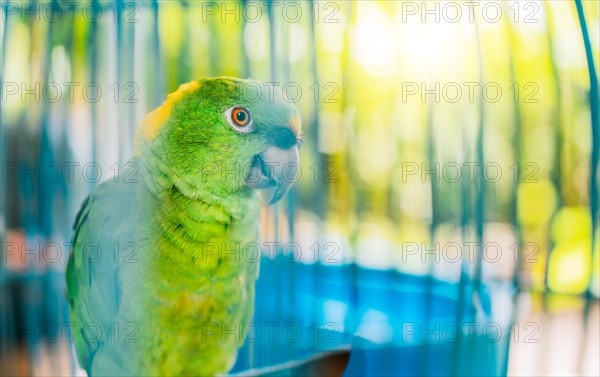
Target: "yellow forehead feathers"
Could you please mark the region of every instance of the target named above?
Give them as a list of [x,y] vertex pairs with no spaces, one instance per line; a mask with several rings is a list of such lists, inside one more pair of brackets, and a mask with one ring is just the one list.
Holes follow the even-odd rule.
[[301,119],[297,116],[293,116],[289,118],[289,125],[292,127],[296,134],[299,134],[301,130]]
[[169,117],[173,107],[180,99],[197,90],[200,86],[200,81],[192,81],[192,82],[181,84],[176,91],[168,95],[167,99],[162,105],[151,112],[143,119],[137,132],[136,141],[138,143],[143,140],[153,140],[156,136],[161,128],[166,122]]

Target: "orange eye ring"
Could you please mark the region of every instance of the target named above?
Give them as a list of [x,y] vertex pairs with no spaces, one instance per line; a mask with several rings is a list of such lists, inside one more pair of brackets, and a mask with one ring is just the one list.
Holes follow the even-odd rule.
[[232,121],[238,126],[240,127],[244,127],[250,124],[250,116],[249,112],[245,109],[240,107],[236,108],[235,108],[231,114]]
[[231,127],[238,132],[243,133],[247,133],[253,131],[253,120],[249,110],[241,105],[235,105],[225,110],[224,115],[228,122]]

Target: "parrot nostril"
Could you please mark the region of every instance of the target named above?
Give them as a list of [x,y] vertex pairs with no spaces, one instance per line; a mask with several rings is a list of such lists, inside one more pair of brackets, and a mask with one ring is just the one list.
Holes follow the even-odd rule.
[[297,139],[295,134],[289,128],[283,127],[278,127],[271,131],[269,135],[269,140],[270,144],[277,147],[281,149],[288,149],[297,144]]

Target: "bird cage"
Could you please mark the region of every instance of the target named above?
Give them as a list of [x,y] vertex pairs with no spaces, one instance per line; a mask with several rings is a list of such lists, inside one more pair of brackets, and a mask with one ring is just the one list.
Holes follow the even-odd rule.
[[[71,250],[74,219],[85,197],[103,181],[126,178],[139,122],[182,84],[205,77],[232,76],[263,81],[300,110],[305,141],[300,148],[300,163],[292,190],[277,205],[260,208],[261,243],[254,249],[233,251],[260,263],[253,319],[230,375],[463,376],[548,375],[561,374],[598,375],[600,276],[598,245],[600,126],[598,80],[599,4],[593,1],[489,1],[483,2],[347,1],[125,1],[1,0],[0,106],[2,173],[0,229],[2,239],[0,368],[3,375],[86,375],[76,358],[66,297],[65,268]],[[121,337],[136,336],[121,328]]]

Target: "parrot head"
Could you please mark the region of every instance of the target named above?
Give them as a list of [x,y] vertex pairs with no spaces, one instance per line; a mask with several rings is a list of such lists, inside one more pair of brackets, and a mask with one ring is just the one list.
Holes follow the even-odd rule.
[[277,202],[285,195],[297,178],[299,170],[298,148],[302,140],[300,114],[296,107],[284,98],[280,91],[274,86],[255,81],[226,77],[219,77],[195,81],[181,85],[177,91],[169,95],[165,103],[147,116],[143,121],[136,136],[138,151],[151,161],[150,165],[159,175],[173,183],[187,197],[211,196],[225,198],[232,194],[243,192],[249,193],[254,189],[274,188],[271,204]]

